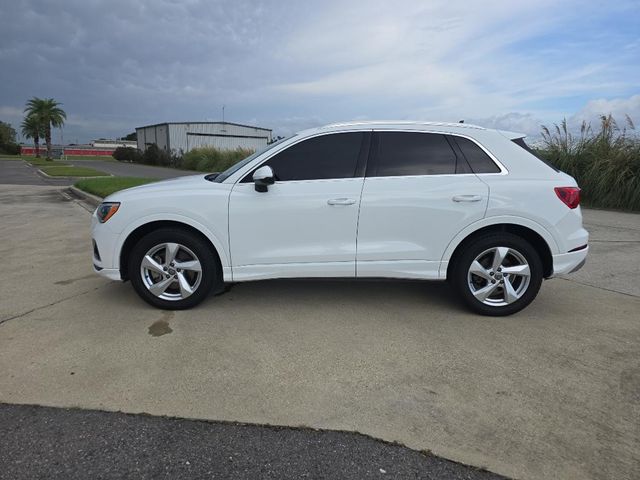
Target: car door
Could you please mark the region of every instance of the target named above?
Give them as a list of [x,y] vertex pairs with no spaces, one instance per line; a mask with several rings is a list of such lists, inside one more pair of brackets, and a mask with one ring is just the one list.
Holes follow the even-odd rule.
[[434,279],[439,277],[440,261],[447,245],[455,235],[467,225],[483,218],[487,206],[489,191],[487,186],[473,173],[454,141],[443,134],[418,132],[380,131],[373,134],[371,161],[368,165],[361,200],[357,244],[357,277],[373,276]]
[[[229,229],[233,276],[234,280],[303,276],[310,277],[355,276],[356,236],[358,209],[364,178],[365,160],[368,150],[371,132],[345,132],[320,135],[302,140],[277,153],[256,167],[232,188],[229,205]],[[257,192],[252,179],[253,171],[266,164],[273,169],[275,181],[266,192]]]

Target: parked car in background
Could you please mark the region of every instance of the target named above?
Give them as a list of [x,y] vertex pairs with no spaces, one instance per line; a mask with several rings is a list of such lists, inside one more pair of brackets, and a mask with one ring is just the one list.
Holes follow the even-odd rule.
[[181,309],[193,307],[226,282],[295,277],[379,277],[449,281],[461,300],[475,312],[491,315],[511,315],[533,302],[544,279],[574,271],[583,265],[588,251],[588,234],[582,225],[579,189],[574,179],[541,161],[525,146],[523,135],[464,124],[413,122],[367,122],[336,124],[303,131],[249,157],[222,173],[184,177],[124,190],[106,198],[93,215],[94,268],[109,279],[130,280],[137,293],[150,304],[163,309]]

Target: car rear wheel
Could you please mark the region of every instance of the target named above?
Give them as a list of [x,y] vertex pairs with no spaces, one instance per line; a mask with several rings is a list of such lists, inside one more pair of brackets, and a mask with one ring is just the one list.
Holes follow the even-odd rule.
[[186,231],[173,229],[160,229],[146,235],[134,247],[130,256],[128,269],[133,287],[143,300],[152,305],[164,309],[174,310],[191,308],[201,302],[211,291],[217,278],[216,271],[217,262],[211,248],[201,238]]
[[542,264],[539,254],[527,241],[513,234],[503,233],[485,235],[465,245],[454,262],[452,284],[466,304],[475,312],[485,315],[501,316],[513,314],[523,309],[534,300],[540,288],[542,280]]

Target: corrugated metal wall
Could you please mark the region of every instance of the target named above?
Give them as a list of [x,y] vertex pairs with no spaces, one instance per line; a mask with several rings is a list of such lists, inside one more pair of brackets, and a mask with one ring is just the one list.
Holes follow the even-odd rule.
[[160,149],[169,150],[169,144],[167,143],[168,137],[168,128],[167,124],[160,124],[160,125],[138,128],[136,128],[138,149],[144,151],[146,147],[155,143]]
[[255,150],[265,147],[271,139],[271,131],[262,128],[225,123],[171,123],[139,128],[136,128],[138,147],[141,150],[154,143],[160,148],[185,153],[194,148],[205,146],[211,146],[221,149],[230,149],[243,148]]
[[146,147],[152,144],[157,143],[156,136],[156,129],[155,125],[150,127],[136,128],[138,148],[143,151],[147,148]]
[[252,127],[235,125],[227,123],[182,123],[182,124],[169,124],[169,140],[171,148],[180,151],[187,152],[193,148],[204,146],[213,146],[220,149],[234,149],[239,147],[256,150],[267,145],[271,138],[271,134],[269,130]]

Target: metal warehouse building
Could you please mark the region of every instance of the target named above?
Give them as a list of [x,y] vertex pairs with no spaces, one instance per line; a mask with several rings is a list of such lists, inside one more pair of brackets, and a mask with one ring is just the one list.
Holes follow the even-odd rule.
[[263,128],[226,122],[192,122],[186,123],[170,122],[140,127],[136,128],[138,148],[143,151],[150,145],[155,144],[161,149],[177,152],[181,151],[185,153],[194,148],[206,146],[211,146],[224,150],[243,148],[255,150],[262,148],[271,141],[271,130]]

